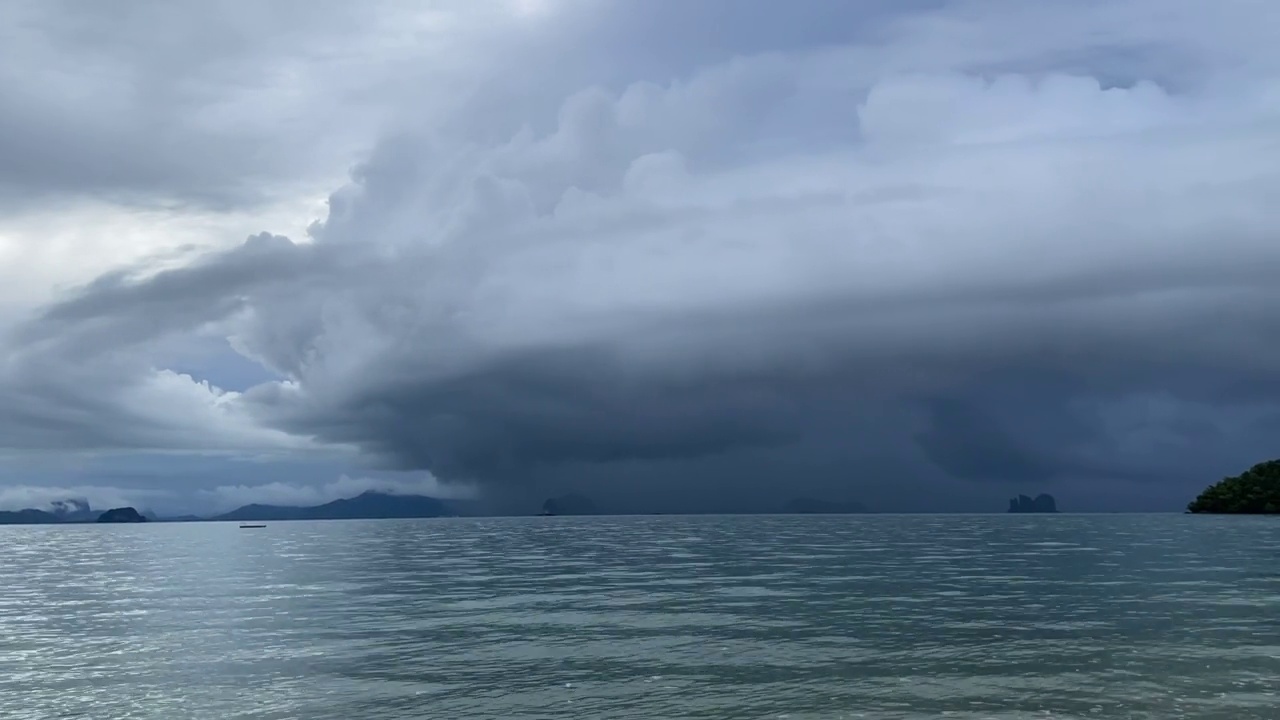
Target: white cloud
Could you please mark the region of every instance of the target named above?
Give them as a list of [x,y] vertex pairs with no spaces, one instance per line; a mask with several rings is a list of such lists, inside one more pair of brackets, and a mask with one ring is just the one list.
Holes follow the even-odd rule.
[[[279,308],[256,307],[237,335],[246,348],[267,357],[271,349],[257,335],[277,336],[280,323],[311,314],[320,351],[308,371],[323,373],[328,362],[342,363],[341,377],[400,352],[428,366],[455,360],[460,347],[491,353],[520,346],[629,337],[636,326],[716,312],[752,313],[756,307],[814,300],[885,302],[1018,290],[1056,292],[1061,283],[1080,283],[1078,301],[1095,300],[1099,283],[1118,291],[1176,291],[1249,282],[1242,254],[1256,267],[1275,261],[1280,250],[1264,240],[1274,224],[1261,209],[1280,181],[1265,150],[1277,139],[1278,114],[1240,96],[1236,115],[1214,114],[1195,97],[1174,97],[1152,84],[1105,90],[1090,78],[1005,76],[993,82],[952,75],[887,79],[873,87],[861,110],[863,143],[854,143],[857,127],[835,146],[765,156],[724,167],[699,165],[700,137],[674,147],[647,144],[643,133],[686,110],[664,94],[651,96],[651,122],[633,130],[617,120],[629,96],[569,100],[557,131],[543,138],[520,137],[488,152],[394,142],[363,171],[363,180],[338,193],[334,214],[318,234],[322,243],[383,247],[374,266]],[[734,95],[733,78],[706,94]],[[879,311],[853,319],[876,325]],[[540,212],[535,193],[552,198]],[[391,302],[408,315],[387,314]],[[416,328],[421,342],[404,342]]]
[[86,500],[93,510],[103,510],[119,507],[131,506],[146,510],[148,502],[169,496],[167,491],[146,490],[89,485],[80,485],[64,487],[21,484],[0,484],[0,509],[13,511],[32,508],[47,511],[54,510],[54,503],[70,500]]
[[26,211],[0,214],[0,326],[109,271],[142,264],[151,269],[188,262],[196,253],[228,248],[266,227],[299,236],[325,207],[319,181],[309,189],[301,187],[292,198],[266,207],[220,212],[190,208],[130,208],[100,201],[85,201],[47,206],[37,205]]

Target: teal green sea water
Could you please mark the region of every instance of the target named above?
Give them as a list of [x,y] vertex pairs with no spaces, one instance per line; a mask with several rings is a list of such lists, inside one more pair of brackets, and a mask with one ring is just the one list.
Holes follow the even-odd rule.
[[952,718],[1259,719],[1280,717],[1280,521],[1262,518],[1064,516],[908,516],[545,518],[273,523],[263,530],[239,530],[233,523],[0,528],[0,714],[4,719],[231,718]]

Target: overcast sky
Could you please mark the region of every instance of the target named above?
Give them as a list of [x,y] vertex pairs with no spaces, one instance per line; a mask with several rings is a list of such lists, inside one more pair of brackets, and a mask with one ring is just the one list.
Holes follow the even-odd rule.
[[480,498],[498,510],[533,511],[548,494],[582,489],[610,510],[755,510],[776,508],[797,495],[860,501],[880,510],[1002,510],[1008,495],[1052,491],[1066,510],[1178,510],[1206,483],[1280,454],[1280,213],[1280,3],[1242,0],[573,0],[114,2],[14,0],[0,4],[0,507],[37,506],[68,496],[175,511],[224,509],[247,501],[317,503],[370,488]]

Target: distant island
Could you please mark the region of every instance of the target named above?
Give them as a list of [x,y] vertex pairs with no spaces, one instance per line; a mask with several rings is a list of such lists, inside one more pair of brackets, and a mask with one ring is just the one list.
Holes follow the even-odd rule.
[[592,515],[599,514],[597,507],[591,499],[579,494],[567,494],[561,496],[550,498],[545,501],[540,514],[545,516],[568,515]]
[[423,518],[450,516],[456,514],[442,501],[433,497],[413,495],[394,495],[371,490],[353,498],[341,499],[320,505],[303,507],[254,504],[247,505],[209,519],[224,521],[268,521],[291,520]]
[[[310,506],[248,504],[220,514],[159,517],[149,511],[126,507],[114,508],[105,512],[92,510],[83,500],[58,501],[40,509],[32,508],[0,512],[0,524],[46,524],[145,522],[195,522],[222,521],[258,523],[271,521],[356,519],[398,519],[483,516],[488,509],[466,500],[445,500],[423,495],[401,495],[371,490],[356,496]],[[788,501],[770,512],[801,515],[865,514],[874,512],[861,502],[850,500],[833,500],[801,496]],[[1218,487],[1241,479],[1229,478],[1208,491],[1188,508],[1192,512],[1276,512],[1280,505],[1280,461],[1255,467],[1250,473],[1258,474],[1260,468],[1270,467],[1271,501],[1256,505],[1259,509],[1215,510],[1221,503],[1205,503],[1224,491]],[[625,509],[602,511],[591,498],[576,492],[546,498],[537,514],[545,516],[570,516],[632,514]],[[1033,498],[1023,494],[1010,500],[1008,513],[1058,513],[1056,502],[1052,495],[1042,494]],[[1242,497],[1256,497],[1243,491],[1230,491]],[[678,511],[663,513],[646,512],[641,514],[682,514]]]
[[1042,493],[1034,498],[1021,494],[1014,498],[1010,499],[1008,513],[1057,513],[1056,501],[1052,495]]
[[148,519],[132,507],[122,507],[108,510],[97,517],[96,523],[140,523],[147,522]]
[[863,514],[871,512],[864,504],[854,501],[830,501],[803,497],[794,499],[787,503],[784,509],[784,514]]
[[1272,460],[1256,464],[1238,476],[1226,477],[1206,489],[1186,507],[1189,513],[1204,514],[1280,514],[1280,460]]
[[53,503],[50,510],[29,508],[15,511],[0,511],[0,524],[47,524],[233,521],[413,518],[441,517],[457,515],[456,509],[438,499],[426,496],[398,495],[371,491],[352,498],[341,499],[315,506],[284,506],[252,504],[212,517],[189,515],[161,518],[149,512],[130,507],[113,508],[104,512],[93,511],[84,500],[70,500]]
[[0,511],[0,524],[55,524],[65,522],[50,512],[31,508],[14,511]]

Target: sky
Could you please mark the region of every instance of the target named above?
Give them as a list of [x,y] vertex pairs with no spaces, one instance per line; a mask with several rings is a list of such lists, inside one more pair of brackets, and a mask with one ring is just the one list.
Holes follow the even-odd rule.
[[1280,454],[1280,220],[1269,202],[1280,195],[1280,4],[1258,0],[547,0],[217,2],[14,0],[0,5],[0,508],[41,507],[68,496],[170,512],[211,512],[250,502],[310,504],[373,489],[471,499],[496,512],[532,512],[552,493],[585,492],[606,510],[762,511],[799,496],[859,501],[881,511],[1001,511],[1011,494],[1052,492],[1066,511],[1178,511],[1206,484]]

